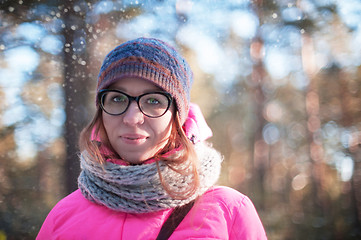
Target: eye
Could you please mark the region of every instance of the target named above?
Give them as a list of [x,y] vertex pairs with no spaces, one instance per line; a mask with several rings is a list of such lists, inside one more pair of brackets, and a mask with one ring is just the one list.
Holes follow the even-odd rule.
[[129,102],[127,96],[121,93],[115,92],[110,92],[106,94],[104,100],[104,104],[121,104]]
[[113,102],[120,103],[125,102],[127,101],[127,97],[124,95],[121,94],[117,95],[111,96],[111,101]]
[[160,100],[156,98],[152,97],[149,97],[146,102],[149,104],[154,105],[160,104]]
[[168,104],[168,99],[165,95],[158,93],[150,93],[143,96],[140,101],[140,105],[144,108],[150,108],[155,109],[155,108],[159,109],[163,109],[167,108]]

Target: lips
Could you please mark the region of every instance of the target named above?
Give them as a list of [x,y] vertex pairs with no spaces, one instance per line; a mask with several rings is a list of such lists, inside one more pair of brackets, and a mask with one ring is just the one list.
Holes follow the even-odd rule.
[[148,138],[147,136],[139,134],[124,134],[120,136],[123,142],[124,142],[128,144],[140,144],[145,142]]

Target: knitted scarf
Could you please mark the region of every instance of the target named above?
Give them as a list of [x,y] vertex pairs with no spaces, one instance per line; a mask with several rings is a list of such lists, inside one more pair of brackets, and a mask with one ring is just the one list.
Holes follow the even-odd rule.
[[[114,210],[130,213],[143,213],[152,212],[184,205],[206,192],[209,188],[215,184],[219,177],[222,158],[220,154],[213,148],[203,142],[195,144],[195,148],[199,161],[199,175],[200,185],[196,192],[188,198],[183,200],[175,199],[168,195],[162,186],[157,169],[157,162],[141,165],[125,166],[107,162],[102,165],[94,162],[86,151],[81,154],[81,173],[78,179],[78,185],[83,195],[86,199]],[[185,176],[170,168],[162,161],[158,161],[159,167],[164,181],[169,185],[171,189],[180,192],[188,188],[192,180],[191,176]],[[188,166],[179,166],[185,168]]]

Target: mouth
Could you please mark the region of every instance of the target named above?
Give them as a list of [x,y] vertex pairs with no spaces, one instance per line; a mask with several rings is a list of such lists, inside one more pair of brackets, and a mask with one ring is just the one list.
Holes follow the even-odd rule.
[[120,136],[122,140],[126,143],[131,144],[140,144],[145,142],[149,137],[143,135],[133,134],[127,134]]

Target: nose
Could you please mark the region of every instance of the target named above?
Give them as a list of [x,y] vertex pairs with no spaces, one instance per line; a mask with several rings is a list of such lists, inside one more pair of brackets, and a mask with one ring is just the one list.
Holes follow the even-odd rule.
[[136,102],[134,100],[129,106],[125,113],[121,115],[123,115],[123,122],[128,125],[134,125],[143,124],[144,122],[144,116],[142,112],[140,110]]

